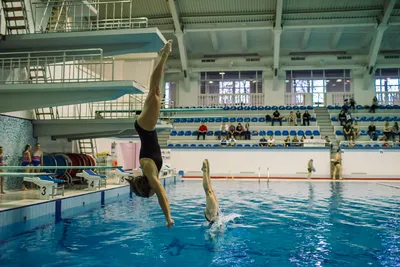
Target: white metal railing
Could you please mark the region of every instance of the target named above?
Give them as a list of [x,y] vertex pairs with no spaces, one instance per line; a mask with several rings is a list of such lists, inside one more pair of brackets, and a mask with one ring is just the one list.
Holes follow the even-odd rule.
[[198,97],[198,106],[234,106],[241,105],[260,106],[264,106],[264,93],[252,93],[250,94],[203,94]]
[[331,93],[331,101],[328,100],[327,106],[328,105],[340,106],[344,105],[344,101],[347,99],[348,100],[350,100],[350,98],[354,97],[354,94],[350,93],[338,92],[334,93]]
[[285,105],[288,106],[302,106],[306,105],[306,97],[307,93],[285,93]]
[[148,19],[144,17],[136,18],[132,18],[132,9],[133,1],[126,0],[110,1],[58,1],[48,0],[46,3],[40,2],[32,3],[33,7],[34,20],[35,24],[35,32],[61,32],[95,30],[123,29],[142,28],[148,28]]
[[[88,82],[110,80],[114,80],[114,58],[104,58],[102,49],[82,49],[80,50],[39,51],[28,52],[0,53],[0,83],[6,84],[29,83],[55,83],[78,82]],[[107,80],[105,77],[107,72]]]
[[377,92],[376,95],[379,104],[382,105],[400,105],[400,92]]
[[[354,147],[356,147],[358,145],[362,145],[364,147],[368,144],[372,146],[376,144],[383,146],[385,142],[386,141],[355,141],[354,143]],[[349,147],[350,141],[340,141],[339,144],[341,146]],[[390,145],[388,146],[394,146],[398,142],[388,141],[386,142]]]

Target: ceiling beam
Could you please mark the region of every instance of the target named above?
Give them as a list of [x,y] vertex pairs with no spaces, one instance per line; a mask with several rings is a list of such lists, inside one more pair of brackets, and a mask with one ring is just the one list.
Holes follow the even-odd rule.
[[337,46],[339,42],[343,32],[343,27],[340,27],[339,29],[338,27],[332,39],[331,46],[332,50],[333,49],[337,48]]
[[283,0],[276,0],[276,10],[275,23],[273,31],[274,35],[274,45],[273,62],[273,66],[274,78],[277,78],[278,74],[279,66],[280,46],[280,41],[282,30],[282,16],[283,4]]
[[242,36],[242,49],[245,53],[248,49],[248,42],[247,31],[243,30],[241,34]]
[[218,51],[219,50],[218,37],[216,32],[215,31],[211,31],[210,34],[212,44],[214,51]]
[[369,33],[365,34],[363,38],[361,39],[360,44],[361,42],[361,47],[364,48],[368,48],[372,38],[373,38],[374,33],[372,31]]
[[188,70],[188,59],[185,44],[183,26],[181,23],[180,17],[179,16],[179,12],[175,3],[175,0],[167,0],[173,20],[176,38],[177,38],[180,57],[181,64],[184,77],[184,84],[185,82],[184,90],[189,91],[190,89],[190,80]]
[[302,42],[301,47],[301,49],[305,50],[307,48],[312,29],[310,28],[306,28],[308,29],[305,29]]

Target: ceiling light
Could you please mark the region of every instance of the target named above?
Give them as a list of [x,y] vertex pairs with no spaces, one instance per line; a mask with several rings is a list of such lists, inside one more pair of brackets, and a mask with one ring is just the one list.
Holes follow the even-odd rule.
[[253,80],[252,83],[256,83],[256,80]]
[[337,79],[337,82],[342,82],[342,79]]
[[289,83],[289,80],[284,81],[287,83]]
[[327,83],[331,82],[329,81],[331,80],[326,80]]
[[223,75],[225,74],[225,72],[221,72],[218,74]]
[[214,83],[212,82],[214,81],[209,81],[210,84]]
[[332,84],[332,86],[336,86],[336,84]]
[[347,83],[350,83],[350,80],[346,80]]

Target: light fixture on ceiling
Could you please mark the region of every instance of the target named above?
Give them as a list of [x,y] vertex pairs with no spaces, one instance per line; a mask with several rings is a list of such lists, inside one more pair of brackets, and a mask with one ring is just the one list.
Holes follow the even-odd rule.
[[287,83],[289,83],[289,80],[284,81]]
[[256,80],[252,80],[252,83],[256,83]]
[[214,81],[209,81],[210,84],[214,83],[212,82]]
[[336,84],[332,84],[332,86],[336,86]]
[[346,80],[346,83],[350,83],[350,80]]
[[220,75],[224,75],[226,73],[224,72],[219,72]]
[[342,79],[338,79],[335,81],[339,82],[342,82]]
[[331,80],[326,80],[327,83],[331,82],[329,81]]

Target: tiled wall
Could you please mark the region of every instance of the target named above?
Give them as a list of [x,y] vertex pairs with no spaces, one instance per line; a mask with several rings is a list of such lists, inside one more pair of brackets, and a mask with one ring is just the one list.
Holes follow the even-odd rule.
[[[33,147],[37,141],[33,136],[33,127],[31,121],[23,119],[0,115],[0,144],[4,149],[4,155],[8,155],[9,159],[5,162],[9,165],[19,165],[23,150],[26,144],[31,144]],[[5,185],[6,190],[19,189],[22,187],[22,177],[13,177],[11,178],[6,178]]]

